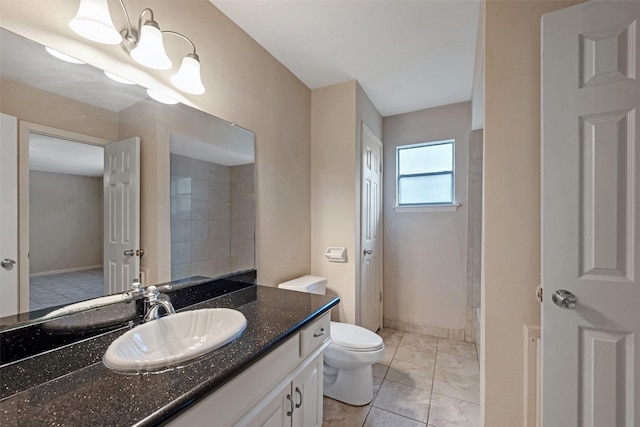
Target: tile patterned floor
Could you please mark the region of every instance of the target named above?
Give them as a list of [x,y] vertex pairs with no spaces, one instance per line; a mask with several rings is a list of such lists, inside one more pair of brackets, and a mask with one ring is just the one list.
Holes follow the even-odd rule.
[[35,277],[30,277],[30,310],[36,310],[85,300],[98,297],[103,295],[103,272],[102,268]]
[[324,427],[459,427],[475,427],[480,425],[479,392],[479,367],[475,344],[450,340],[385,328],[378,332],[384,339],[386,350],[385,358],[373,367],[374,383],[374,400],[370,405],[355,407],[324,397]]

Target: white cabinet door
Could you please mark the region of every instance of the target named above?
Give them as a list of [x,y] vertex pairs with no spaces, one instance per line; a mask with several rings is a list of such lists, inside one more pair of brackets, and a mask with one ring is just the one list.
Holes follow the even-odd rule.
[[321,353],[302,371],[297,375],[292,384],[294,406],[293,417],[293,427],[322,427],[322,416],[323,402],[322,398],[323,392],[323,358]]
[[292,422],[292,414],[293,406],[291,392],[291,383],[287,383],[281,387],[279,391],[253,419],[246,425],[250,427],[290,427]]

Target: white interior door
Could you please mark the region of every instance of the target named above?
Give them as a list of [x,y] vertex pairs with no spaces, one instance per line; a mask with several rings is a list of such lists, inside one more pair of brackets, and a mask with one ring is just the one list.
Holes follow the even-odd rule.
[[362,127],[362,163],[361,242],[360,304],[360,325],[372,331],[377,331],[382,325],[382,202],[382,143],[363,122]]
[[2,264],[0,268],[0,317],[13,315],[18,313],[18,282],[19,270],[16,264],[18,260],[18,127],[17,118],[4,114],[0,114],[0,257]]
[[[546,427],[569,426],[638,427],[640,423],[640,142],[638,134],[640,123],[640,27],[640,2],[612,2],[596,1],[582,4],[545,15],[543,19],[542,121],[542,281],[544,288],[542,315],[543,375],[543,423]],[[555,303],[552,295],[559,290],[569,291],[577,300],[573,309],[569,296],[564,299],[569,307],[563,307],[560,298]]]
[[137,136],[123,141],[110,143],[105,146],[104,177],[104,277],[105,295],[129,290],[132,282],[139,278],[140,238],[139,222],[140,218],[140,182],[139,178],[140,164],[140,141]]

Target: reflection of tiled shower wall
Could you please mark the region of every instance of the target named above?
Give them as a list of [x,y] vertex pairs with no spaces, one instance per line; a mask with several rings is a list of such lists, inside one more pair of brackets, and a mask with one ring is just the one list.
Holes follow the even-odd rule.
[[481,260],[482,226],[482,192],[483,186],[482,182],[483,172],[483,129],[472,131],[470,135],[469,150],[468,179],[468,234],[467,257],[467,318],[465,334],[466,341],[479,342],[477,322],[477,315],[480,305]]
[[[177,155],[171,154],[170,172],[171,176],[171,236],[172,280],[193,276],[214,277],[254,267],[254,222],[253,165],[229,167]],[[245,253],[250,255],[238,256]]]
[[254,185],[254,164],[246,164],[248,165],[234,166],[230,168],[231,227],[230,254],[230,267],[231,271],[235,272],[254,268],[255,264],[254,255],[255,257],[255,208]]

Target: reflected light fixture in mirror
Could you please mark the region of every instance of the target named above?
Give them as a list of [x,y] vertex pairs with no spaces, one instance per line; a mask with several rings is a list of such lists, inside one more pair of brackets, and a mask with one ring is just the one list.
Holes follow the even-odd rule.
[[63,61],[75,64],[85,64],[85,62],[79,60],[71,56],[67,55],[49,47],[45,47],[45,49],[48,53],[54,57]]
[[129,80],[124,78],[105,70],[104,73],[107,77],[116,82],[128,85],[134,85],[135,83]]
[[176,104],[180,101],[175,100],[175,99],[161,93],[157,91],[151,89],[147,89],[147,94],[153,99],[159,102],[172,105],[172,104]]
[[[80,4],[77,14],[69,23],[70,28],[78,34],[90,40],[107,44],[121,44],[124,49],[136,62],[153,69],[166,70],[172,68],[172,63],[165,50],[163,40],[165,34],[177,36],[185,40],[191,45],[192,51],[184,57],[181,66],[177,72],[171,79],[172,84],[179,89],[187,93],[198,95],[206,92],[201,80],[200,69],[200,63],[194,43],[184,35],[173,31],[161,31],[159,26],[154,19],[153,11],[149,8],[145,8],[139,16],[137,31],[132,28],[128,13],[122,0],[118,0],[127,21],[127,27],[120,32],[116,30],[111,18],[107,0],[80,0]],[[113,35],[114,30],[118,36],[117,40]]]

